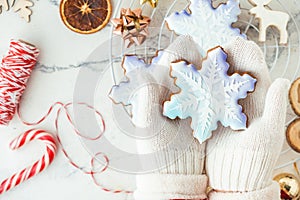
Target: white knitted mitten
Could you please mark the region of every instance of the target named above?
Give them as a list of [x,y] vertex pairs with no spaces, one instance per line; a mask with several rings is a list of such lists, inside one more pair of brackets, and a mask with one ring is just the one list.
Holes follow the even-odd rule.
[[263,200],[280,200],[280,192],[278,184],[272,182],[272,173],[280,153],[284,139],[284,129],[287,103],[287,93],[289,86],[289,81],[284,79],[277,79],[271,86],[271,81],[265,60],[263,54],[258,46],[253,42],[247,41],[241,38],[237,38],[224,49],[228,54],[228,61],[231,66],[229,74],[237,71],[241,73],[248,72],[257,79],[256,90],[246,98],[239,102],[243,107],[244,111],[248,117],[248,128],[244,131],[234,131],[229,128],[220,127],[213,133],[213,137],[207,143],[206,171],[209,178],[209,182],[214,191],[209,194],[210,200]]
[[[136,200],[142,200],[146,199],[153,200],[176,199],[203,199],[207,198],[206,191],[208,181],[206,176],[202,175],[204,167],[205,144],[200,145],[198,141],[193,138],[189,120],[170,120],[162,115],[162,108],[163,102],[169,98],[171,90],[158,84],[148,84],[142,87],[133,95],[135,99],[132,104],[133,108],[133,121],[137,127],[144,127],[142,129],[149,138],[137,142],[138,154],[145,154],[151,152],[158,152],[152,163],[144,163],[145,165],[156,163],[158,167],[149,174],[137,175],[137,189],[134,194]],[[158,64],[168,69],[160,72],[166,82],[173,82],[169,75],[170,64],[171,62],[184,59],[199,66],[201,62],[201,57],[198,52],[197,47],[189,36],[181,36],[165,50],[163,54],[159,59]]]

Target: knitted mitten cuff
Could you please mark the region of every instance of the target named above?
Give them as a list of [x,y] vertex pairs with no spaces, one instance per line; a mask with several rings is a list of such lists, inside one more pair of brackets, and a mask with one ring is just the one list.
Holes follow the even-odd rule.
[[206,175],[189,175],[167,174],[150,174],[148,175],[138,175],[136,179],[137,181],[137,189],[134,193],[135,200],[159,200],[180,199],[207,199],[206,191],[207,187],[208,179]]
[[274,182],[269,186],[260,190],[257,190],[249,192],[240,192],[230,193],[218,192],[214,191],[210,193],[209,194],[209,199],[212,200],[258,200],[280,200],[280,189],[278,183]]

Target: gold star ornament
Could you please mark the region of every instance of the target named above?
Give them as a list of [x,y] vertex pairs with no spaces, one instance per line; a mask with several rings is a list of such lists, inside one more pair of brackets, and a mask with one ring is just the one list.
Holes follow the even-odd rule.
[[115,27],[114,32],[114,34],[122,36],[125,42],[125,44],[128,48],[134,44],[139,45],[141,45],[146,39],[149,34],[148,29],[151,20],[149,17],[145,16],[142,15],[142,11],[141,9],[131,10],[130,8],[124,9],[126,8],[122,8],[120,18],[118,18],[112,19],[112,22]]
[[142,5],[148,2],[153,8],[156,8],[158,3],[158,0],[140,0],[140,4]]

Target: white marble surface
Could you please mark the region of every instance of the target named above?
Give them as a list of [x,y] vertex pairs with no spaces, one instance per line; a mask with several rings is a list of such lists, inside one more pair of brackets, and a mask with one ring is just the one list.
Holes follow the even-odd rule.
[[[57,0],[34,0],[33,14],[31,22],[27,23],[11,11],[1,13],[0,18],[1,27],[0,32],[0,56],[5,55],[11,38],[19,38],[31,42],[41,49],[41,53],[39,63],[33,73],[23,98],[21,109],[25,119],[34,120],[46,112],[54,102],[59,101],[67,103],[72,101],[77,77],[81,67],[93,67],[94,65],[86,61],[92,52],[104,41],[110,40],[110,23],[104,30],[92,35],[81,35],[73,32],[66,28],[60,18]],[[55,199],[60,200],[70,199],[81,200],[106,199],[113,200],[126,199],[127,195],[121,194],[115,195],[102,191],[95,185],[90,177],[71,166],[60,150],[59,150],[56,158],[53,163],[46,171],[14,189],[0,196],[0,200],[34,200],[38,199],[49,200]],[[8,127],[0,127],[0,180],[5,178],[36,160],[43,153],[43,146],[36,141],[17,151],[11,151],[8,147],[9,142],[16,136],[29,128],[21,123],[16,116]],[[60,119],[62,137],[64,145],[72,157],[76,158],[80,166],[89,166],[89,155],[82,145],[80,140],[72,133],[64,117]],[[134,176],[111,171],[98,177],[100,182],[112,188],[121,189],[134,189]],[[296,76],[298,71],[292,65],[296,66],[299,62],[299,36],[295,25],[290,24],[290,32],[293,36],[290,49],[291,55],[286,72],[283,76],[292,79]],[[45,129],[54,132],[54,113],[45,122],[36,127]],[[286,163],[300,156],[292,151],[282,154],[280,164]],[[260,44],[267,53],[271,64],[274,59],[273,52],[277,51]],[[285,51],[286,47],[277,53],[283,57],[276,65],[281,65],[282,60],[286,60]],[[116,135],[112,134],[111,139],[116,145],[125,146],[123,142],[117,142]],[[296,4],[296,0],[286,0],[290,2],[284,6],[291,7],[300,6]],[[296,24],[300,25],[299,18],[299,13],[294,10],[292,14],[296,20]],[[272,73],[274,77],[281,76],[282,72],[275,67]],[[290,165],[275,172],[285,171],[295,173]],[[99,101],[95,106],[103,112],[111,107],[104,108]],[[118,0],[113,0],[114,12],[118,12],[116,7]],[[130,1],[122,1],[123,7],[130,5]],[[160,19],[163,12],[156,12],[155,16]],[[109,60],[101,60],[97,60],[95,64]],[[294,114],[290,114],[289,119],[293,118]],[[274,2],[273,7],[279,6]],[[103,56],[108,53],[103,52]],[[284,149],[288,148],[286,144]]]

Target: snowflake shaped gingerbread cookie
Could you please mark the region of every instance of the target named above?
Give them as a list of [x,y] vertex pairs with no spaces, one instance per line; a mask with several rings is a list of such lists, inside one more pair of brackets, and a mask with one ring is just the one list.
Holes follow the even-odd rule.
[[131,98],[140,85],[142,85],[148,79],[145,77],[150,77],[152,76],[147,76],[148,72],[151,67],[151,66],[147,65],[144,61],[135,56],[124,56],[123,61],[122,68],[123,66],[125,77],[126,75],[126,80],[119,83],[121,84],[114,86],[113,86],[109,96],[115,102],[113,103],[122,104],[125,106],[131,105]]
[[163,66],[159,64],[161,58],[165,52],[163,51],[158,51],[157,56],[153,58],[151,64],[147,64],[144,60],[138,58],[137,56],[129,55],[124,56],[123,61],[122,68],[123,66],[125,76],[125,80],[120,82],[120,84],[113,87],[109,95],[112,100],[117,104],[122,104],[125,106],[132,105],[132,101],[134,101],[134,96],[137,91],[144,86],[151,84],[156,84],[168,88],[172,91],[178,90],[173,83],[173,79],[168,76],[170,70],[170,66]]
[[208,50],[217,46],[222,46],[227,43],[231,41],[234,37],[240,36],[246,39],[246,35],[240,33],[240,29],[232,27],[232,23],[236,22],[238,16],[241,12],[238,1],[234,0],[228,0],[227,4],[222,4],[216,8],[213,7],[211,0],[191,0],[191,3],[189,9],[192,13],[189,13],[185,10],[179,13],[177,12],[172,14],[168,17],[166,19],[169,29],[175,31],[176,34],[183,35],[188,35],[192,36],[195,42],[199,45],[202,55],[205,56]]
[[202,69],[198,71],[194,66],[183,61],[172,64],[171,76],[175,78],[176,84],[181,90],[179,93],[172,95],[170,101],[166,101],[164,104],[164,115],[172,119],[178,118],[185,119],[191,116],[192,120],[191,126],[194,131],[194,137],[198,139],[201,143],[207,140],[212,135],[212,131],[217,130],[217,122],[220,121],[225,128],[229,126],[234,130],[238,130],[245,129],[247,120],[246,116],[242,111],[242,107],[238,104],[238,100],[246,97],[248,92],[254,91],[256,80],[248,74],[240,75],[236,73],[230,76],[226,75],[230,64],[226,63],[227,56],[220,46],[214,49],[209,51],[206,58],[203,62]]

